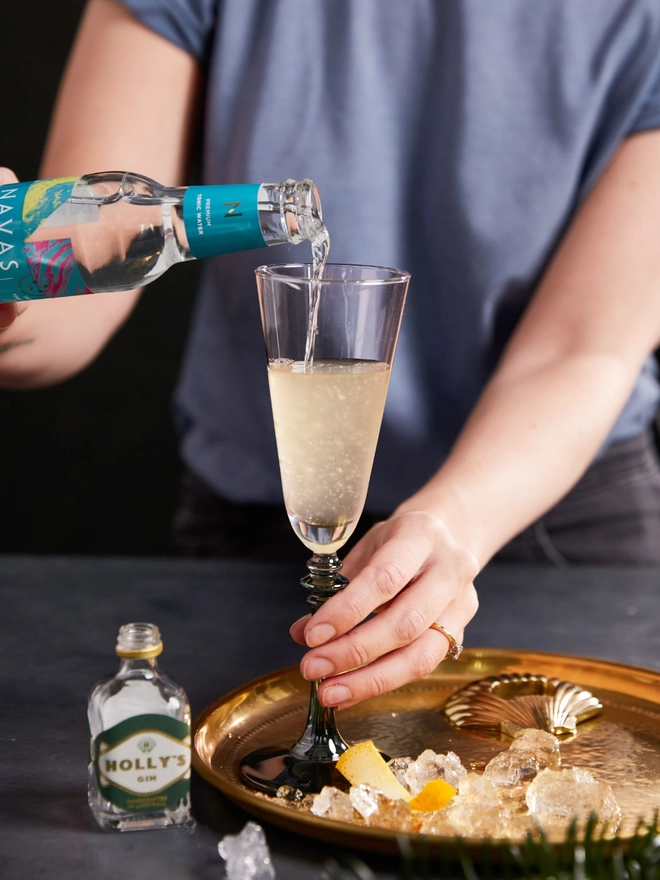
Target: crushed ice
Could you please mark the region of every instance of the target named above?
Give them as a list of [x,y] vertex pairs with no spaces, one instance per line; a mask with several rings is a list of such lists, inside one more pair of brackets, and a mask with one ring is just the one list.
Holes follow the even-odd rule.
[[226,861],[226,874],[227,880],[274,880],[275,872],[263,829],[256,822],[249,821],[238,835],[226,835],[218,844],[218,853]]
[[[412,810],[406,801],[390,801],[384,794],[368,785],[352,786],[349,792],[326,786],[321,793],[294,803],[298,796],[294,791],[278,792],[280,803],[307,809],[317,816],[340,821],[401,831],[420,831],[431,834],[519,839],[541,827],[550,835],[563,833],[574,816],[581,828],[590,812],[595,812],[601,824],[609,831],[616,831],[621,812],[610,786],[595,779],[589,771],[579,768],[561,769],[560,742],[554,734],[534,729],[519,730],[508,749],[491,758],[483,773],[468,772],[455,753],[439,754],[427,748],[417,759],[399,757],[389,760],[389,766],[401,784],[414,796],[433,780],[442,779],[457,789],[457,793],[442,810],[427,813]],[[255,877],[261,879],[262,875],[236,875],[236,880]]]
[[450,751],[445,755],[436,753],[430,749],[426,749],[416,760],[410,762],[403,772],[401,780],[413,795],[419,794],[428,782],[438,779],[441,779],[458,789],[460,781],[467,773],[458,756]]

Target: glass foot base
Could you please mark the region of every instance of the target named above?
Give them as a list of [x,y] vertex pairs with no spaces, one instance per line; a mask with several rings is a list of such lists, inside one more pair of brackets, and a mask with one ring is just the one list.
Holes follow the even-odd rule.
[[312,794],[320,792],[324,786],[333,786],[342,790],[348,790],[349,783],[336,768],[335,762],[313,762],[293,757],[286,747],[261,750],[248,754],[241,763],[241,776],[249,786],[275,797],[279,788],[284,785],[299,789],[306,794]]

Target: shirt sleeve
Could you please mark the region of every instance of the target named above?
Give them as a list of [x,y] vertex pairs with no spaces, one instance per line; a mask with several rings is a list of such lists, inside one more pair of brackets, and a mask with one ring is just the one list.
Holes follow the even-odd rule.
[[651,86],[643,102],[630,130],[630,134],[646,131],[660,127],[660,64],[655,73],[655,77],[651,79]]
[[220,0],[119,0],[137,19],[147,27],[203,62],[207,60],[213,31],[217,16],[217,10]]

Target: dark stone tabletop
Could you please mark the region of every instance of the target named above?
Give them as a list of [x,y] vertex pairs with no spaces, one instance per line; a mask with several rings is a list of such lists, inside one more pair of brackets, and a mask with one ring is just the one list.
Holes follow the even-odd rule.
[[[174,560],[3,557],[0,562],[0,650],[2,655],[0,733],[0,876],[4,880],[84,878],[88,880],[221,880],[225,871],[216,844],[225,833],[238,833],[249,817],[198,777],[193,778],[193,807],[198,823],[193,833],[177,829],[129,834],[105,834],[97,828],[86,803],[87,726],[86,705],[88,691],[97,680],[117,668],[114,650],[117,627],[132,620],[149,620],[160,626],[165,646],[161,667],[187,690],[195,714],[215,698],[246,680],[299,661],[302,651],[288,637],[288,626],[305,611],[303,591],[297,583],[304,566],[268,565],[245,562],[190,562]],[[660,670],[660,570],[615,568],[490,567],[479,578],[480,611],[466,632],[465,645],[542,650],[592,656]],[[278,880],[321,880],[326,860],[345,856],[332,847],[266,825]],[[396,858],[360,854],[378,879],[393,880],[400,869]]]

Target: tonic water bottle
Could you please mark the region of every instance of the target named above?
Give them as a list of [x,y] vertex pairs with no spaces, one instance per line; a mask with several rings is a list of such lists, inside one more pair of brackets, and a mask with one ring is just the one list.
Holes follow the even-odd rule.
[[0,186],[0,302],[37,299],[133,289],[153,281],[175,263],[275,244],[314,242],[325,235],[318,191],[311,180],[278,183],[177,187],[166,187],[146,177],[128,172],[104,172],[73,178],[63,178]]
[[88,779],[88,800],[95,818],[103,829],[123,831],[195,825],[190,813],[190,771],[191,748],[190,707],[184,690],[159,670],[157,660],[163,646],[158,628],[150,623],[130,623],[120,627],[116,650],[121,662],[117,673],[98,682],[91,691],[88,706],[91,754]]

